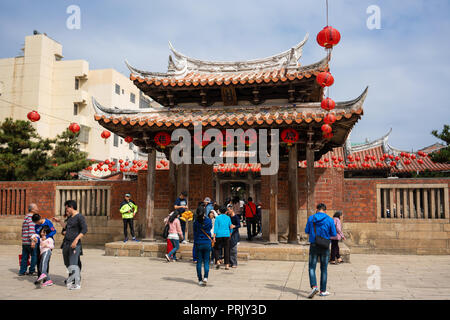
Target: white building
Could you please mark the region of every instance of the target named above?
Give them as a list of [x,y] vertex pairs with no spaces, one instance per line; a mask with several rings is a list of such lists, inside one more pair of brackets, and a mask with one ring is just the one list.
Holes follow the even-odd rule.
[[122,159],[127,160],[142,159],[135,145],[127,143],[121,138],[113,134],[106,141],[100,137],[104,129],[93,119],[94,111],[91,96],[103,104],[120,108],[149,108],[153,101],[142,94],[129,78],[113,69],[90,70],[88,61],[82,60],[63,60],[61,44],[46,35],[36,33],[25,37],[25,45],[22,49],[23,55],[17,57],[0,59],[0,121],[8,117],[27,120],[27,113],[35,109],[41,116],[39,121],[32,123],[42,137],[54,138],[68,127],[73,122],[78,123],[81,127],[79,139],[80,143],[80,150],[88,152],[88,158],[101,161],[106,159],[115,160]]

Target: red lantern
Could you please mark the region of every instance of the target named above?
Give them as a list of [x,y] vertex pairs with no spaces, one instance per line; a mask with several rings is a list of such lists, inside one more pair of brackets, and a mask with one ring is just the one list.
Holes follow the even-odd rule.
[[394,156],[393,155],[389,155],[389,159],[393,160],[394,158]]
[[294,143],[298,141],[299,137],[298,131],[292,128],[287,128],[282,131],[280,136],[282,141],[286,143],[287,143],[288,146],[290,146]]
[[396,166],[397,165],[395,161],[391,161],[390,164],[392,166]]
[[396,161],[399,161],[400,159],[399,155],[398,157],[397,155],[395,158]]
[[162,166],[158,164],[157,167],[159,169],[163,168],[162,167]]
[[323,160],[327,163],[330,161],[328,160],[330,159],[326,158]]
[[321,86],[323,87],[327,87],[333,85],[334,81],[334,79],[331,73],[324,71],[326,72],[321,72],[317,74],[316,79],[317,83]]
[[330,113],[331,114],[327,114],[324,118],[324,123],[327,124],[333,124],[336,120],[336,119],[335,115]]
[[411,156],[411,159],[415,160],[416,158],[416,157],[413,153]]
[[335,160],[336,162],[337,158],[336,156],[332,156],[331,158],[334,162]]
[[101,133],[101,137],[104,139],[108,139],[110,137],[111,133],[109,131],[105,130]]
[[207,133],[206,132],[202,133],[203,132],[199,131],[194,134],[194,143],[200,146],[200,148],[202,148],[209,144],[211,140],[211,139]]
[[335,101],[329,98],[325,98],[321,103],[321,108],[327,111],[330,111],[334,109],[336,105]]
[[27,115],[27,117],[31,122],[35,122],[40,120],[40,116],[38,112],[33,110],[34,111],[29,112]]
[[409,159],[411,155],[409,153],[405,153],[405,157]]
[[319,45],[328,49],[329,49],[338,44],[340,40],[341,36],[338,30],[330,26],[326,26],[318,33],[316,39]]
[[137,164],[137,160],[133,160],[132,163],[136,165]]
[[125,162],[125,166],[129,166],[129,162],[127,162],[129,161]]
[[124,162],[121,158],[119,161],[120,165],[121,164]]
[[418,161],[417,162],[422,165],[423,163],[424,165],[424,161],[422,159],[418,159]]
[[325,124],[321,126],[321,129],[324,134],[327,134],[332,132],[332,127],[330,125],[326,124]]
[[124,142],[131,143],[133,140],[133,138],[129,136],[127,136],[124,140],[126,141]]
[[[241,142],[242,142],[247,146],[248,146],[256,142],[257,140],[257,136],[256,131],[253,130],[246,130],[245,133],[241,134],[240,137]],[[248,131],[248,136],[245,135],[247,132]]]
[[411,164],[411,162],[408,158],[405,162],[405,165],[407,165]]
[[225,147],[231,143],[232,143],[234,136],[230,134],[227,133],[226,130],[222,130],[220,135],[219,136],[218,134],[217,141],[220,145],[221,143],[223,147]]
[[166,132],[159,132],[155,135],[154,139],[155,143],[163,149],[168,145],[171,143],[171,135]]
[[361,156],[356,156],[355,159],[355,161],[359,162],[361,158],[359,157]]
[[76,133],[80,131],[80,126],[76,123],[71,123],[69,127],[69,130],[73,132],[74,133]]

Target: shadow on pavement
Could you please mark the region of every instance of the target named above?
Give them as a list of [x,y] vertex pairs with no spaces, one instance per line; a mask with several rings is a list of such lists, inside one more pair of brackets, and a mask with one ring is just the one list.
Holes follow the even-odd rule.
[[192,279],[188,279],[175,277],[164,277],[161,279],[166,280],[173,281],[182,283],[186,283],[193,284],[197,286],[198,286],[198,281]]
[[292,288],[285,287],[271,284],[266,284],[265,286],[266,288],[275,290],[283,292],[290,292],[294,294],[298,295],[304,298],[307,298],[309,294],[309,293],[304,291]]
[[[34,285],[34,283],[37,279],[37,276],[31,276],[27,275],[23,276],[19,276],[18,274],[19,268],[15,269],[12,268],[8,270],[16,275],[16,279],[20,281],[27,281]],[[64,280],[67,279],[63,277],[58,275],[54,275],[50,274],[50,277],[54,284],[55,285],[65,287]]]

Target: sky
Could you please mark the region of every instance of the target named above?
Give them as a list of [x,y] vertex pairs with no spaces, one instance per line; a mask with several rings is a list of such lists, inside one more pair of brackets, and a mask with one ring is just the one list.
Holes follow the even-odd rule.
[[[305,66],[325,58],[325,51],[315,42],[316,35],[326,24],[326,0],[226,0],[187,0],[107,1],[45,0],[33,1],[0,1],[0,58],[14,57],[21,54],[24,38],[35,30],[44,33],[62,44],[64,60],[88,60],[90,69],[114,68],[128,77],[130,73],[125,65],[124,60],[139,69],[166,72],[169,54],[168,41],[180,52],[198,59],[224,61],[255,59],[273,55],[291,48],[309,34],[300,63]],[[403,150],[414,151],[440,141],[430,134],[435,129],[441,131],[444,125],[450,123],[447,91],[450,83],[450,17],[450,0],[329,0],[329,24],[341,32],[341,42],[334,48],[330,66],[335,82],[330,89],[330,97],[336,101],[351,100],[359,96],[367,85],[369,90],[364,106],[364,114],[351,133],[351,143],[376,140],[392,129],[388,144]],[[80,7],[80,29],[70,29],[65,25],[71,14],[66,11],[71,4]],[[379,8],[380,28],[368,29],[367,20],[372,21],[374,12],[367,9],[374,5]]]

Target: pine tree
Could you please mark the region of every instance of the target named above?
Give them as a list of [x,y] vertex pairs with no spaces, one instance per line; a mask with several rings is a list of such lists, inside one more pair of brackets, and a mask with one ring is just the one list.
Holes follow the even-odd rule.
[[67,129],[65,131],[56,137],[56,142],[52,154],[50,162],[52,163],[46,175],[46,179],[53,180],[69,180],[77,178],[74,174],[89,166],[90,163],[87,159],[87,153],[79,150],[78,133],[74,133]]
[[29,121],[18,120],[14,121],[10,118],[6,118],[0,125],[0,180],[14,181],[15,180],[41,180],[48,167],[48,153],[52,148],[52,144],[55,140],[47,139],[43,139],[37,134],[35,129]]
[[89,161],[86,158],[88,153],[79,151],[78,133],[75,134],[68,130],[65,131],[54,139],[44,139],[37,134],[36,130],[29,121],[17,120],[14,121],[10,118],[6,118],[4,122],[0,123],[0,181],[13,181],[20,180],[24,181],[45,180],[70,180],[76,178],[76,173],[89,165]]
[[448,125],[444,125],[444,127],[441,133],[440,133],[436,130],[431,131],[432,135],[438,138],[446,143],[446,147],[439,150],[430,154],[432,162],[445,163],[450,164],[450,126]]

